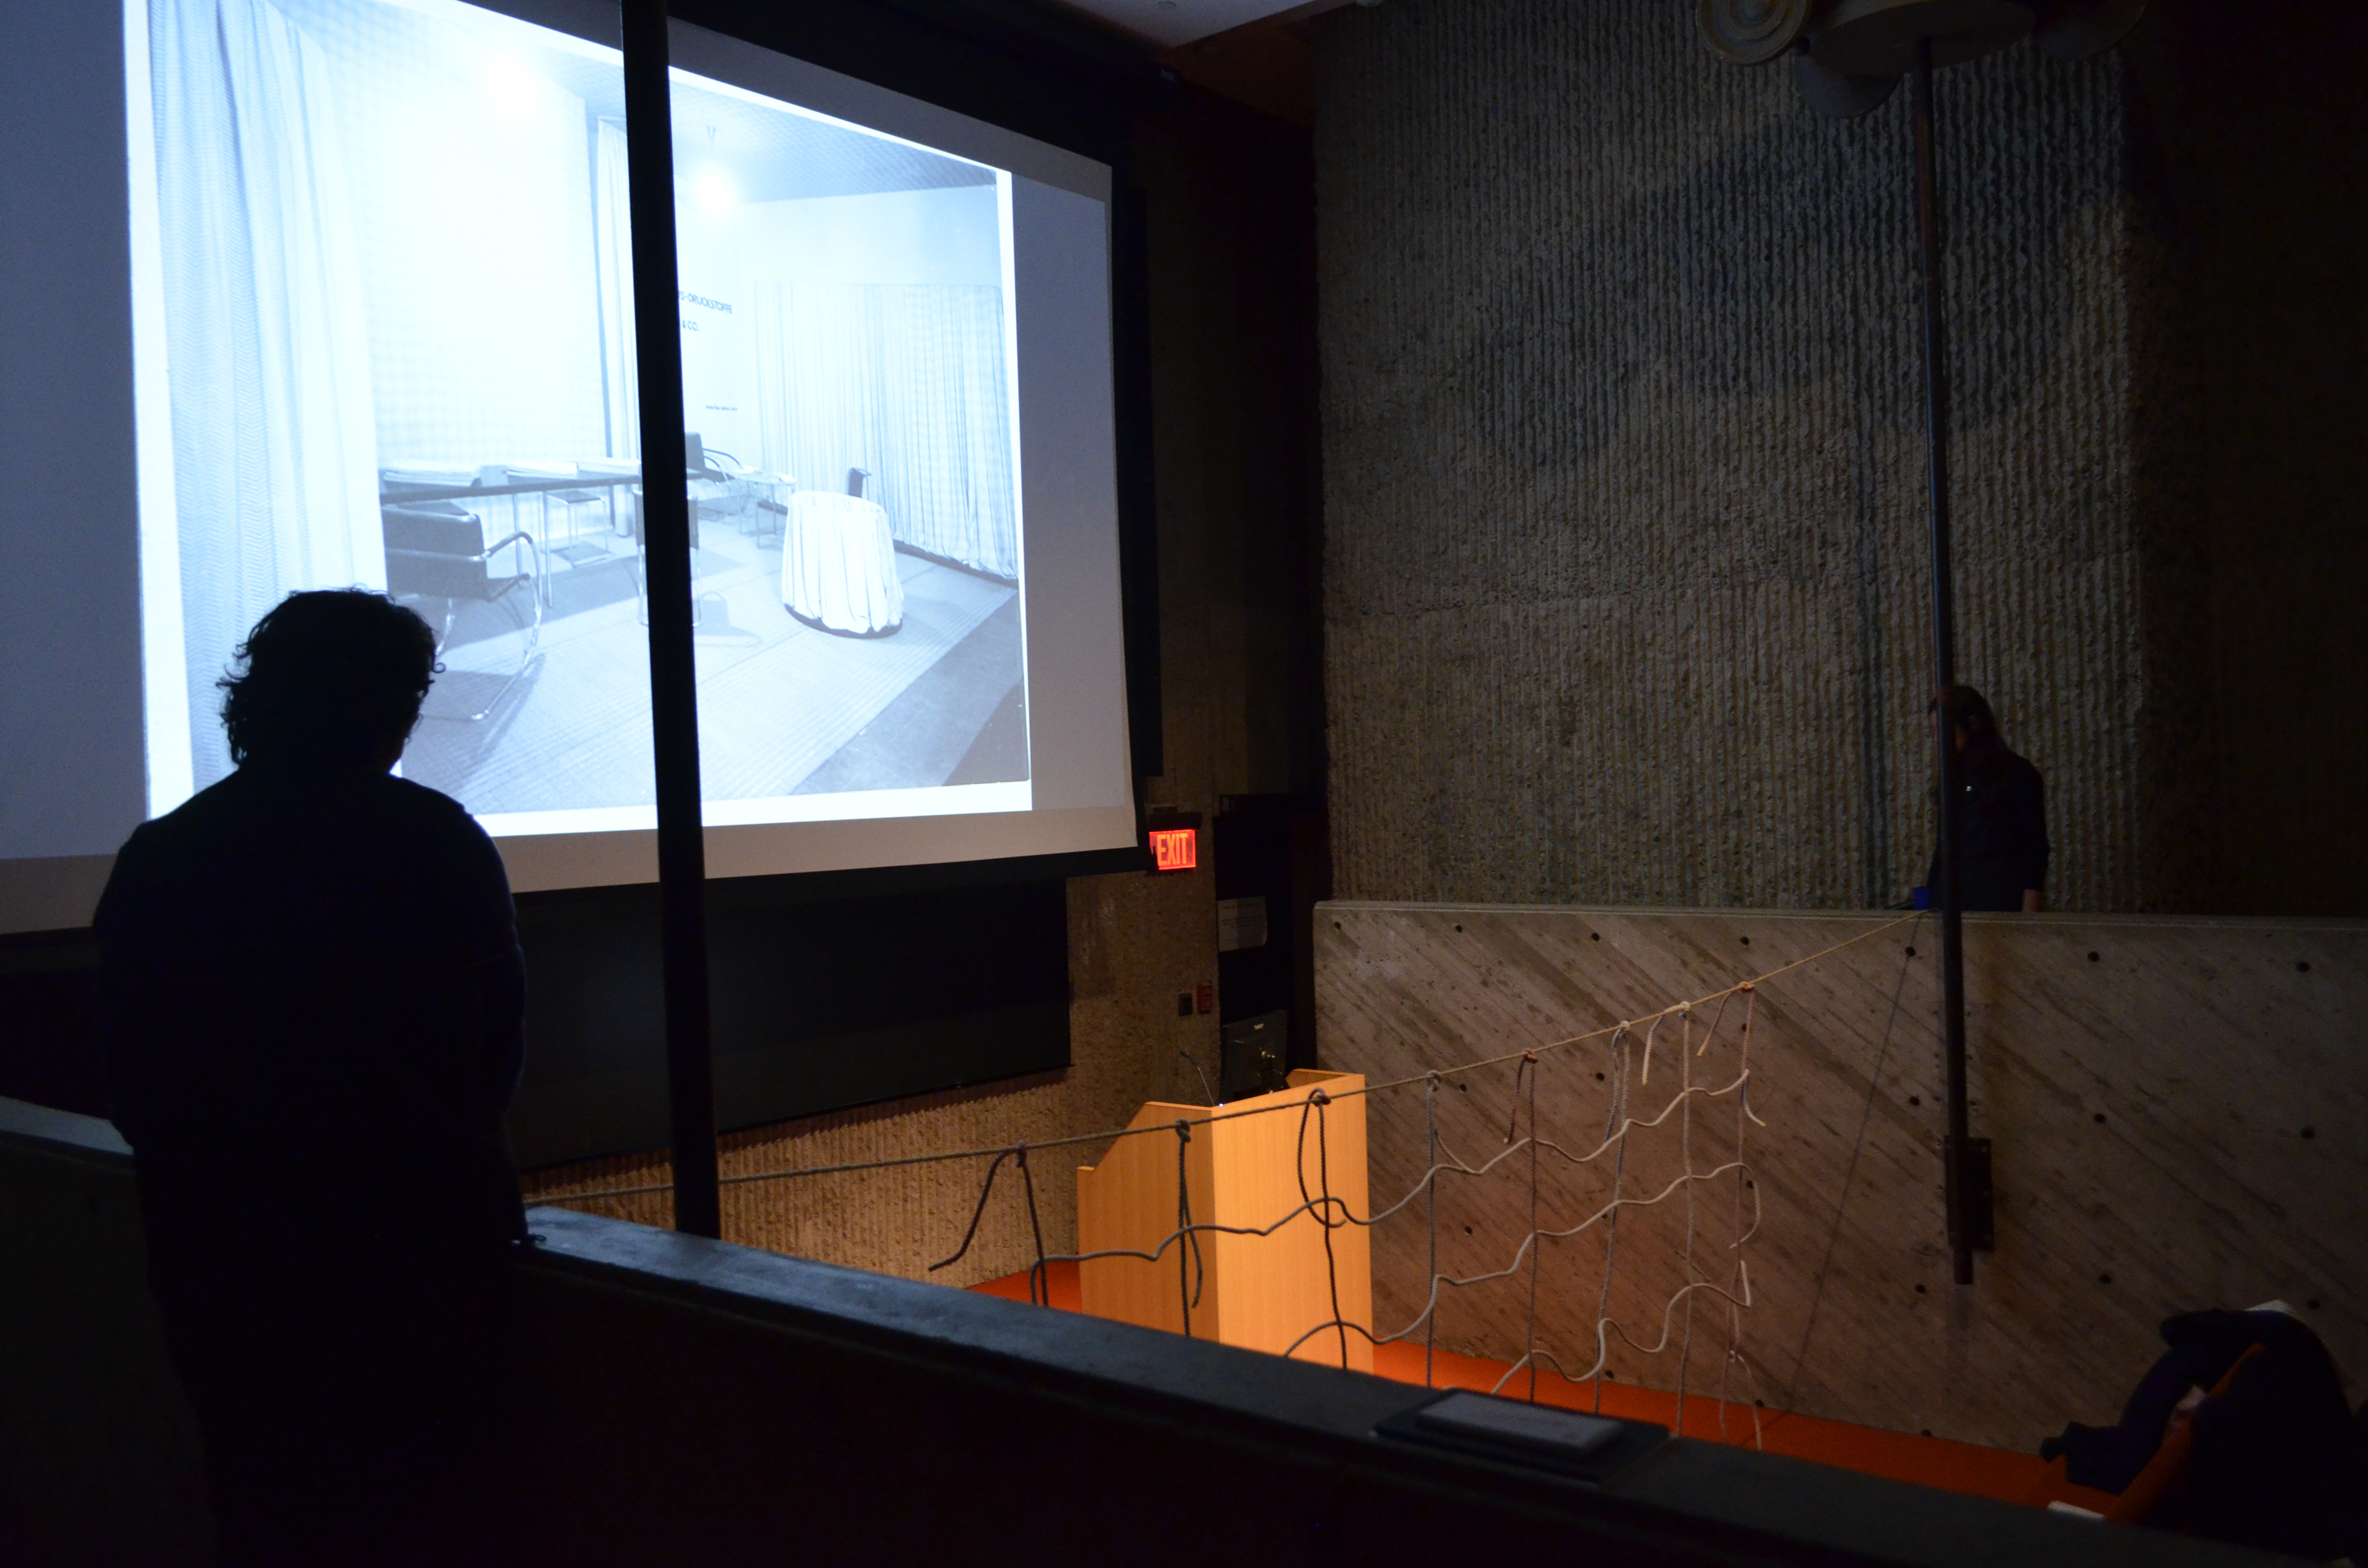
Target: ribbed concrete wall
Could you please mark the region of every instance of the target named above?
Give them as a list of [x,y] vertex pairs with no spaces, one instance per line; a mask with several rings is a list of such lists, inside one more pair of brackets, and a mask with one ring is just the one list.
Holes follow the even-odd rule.
[[[1326,631],[1338,892],[1343,897],[1812,907],[1888,904],[1921,878],[1929,846],[1930,613],[1909,130],[1906,97],[1846,124],[1809,116],[1782,70],[1735,70],[1708,57],[1681,0],[1401,0],[1335,13],[1319,32],[1318,170],[1326,531]],[[2068,66],[2025,50],[1943,74],[1939,87],[1955,390],[1961,676],[1992,697],[2009,741],[2045,772],[2057,855],[2048,892],[2056,907],[2124,910],[2178,902],[2140,869],[2146,689],[2134,438],[2121,66],[2112,59]]]

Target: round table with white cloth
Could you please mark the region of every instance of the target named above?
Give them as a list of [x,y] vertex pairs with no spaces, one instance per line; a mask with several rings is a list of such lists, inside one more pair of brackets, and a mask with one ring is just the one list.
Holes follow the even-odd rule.
[[801,619],[832,631],[859,636],[883,635],[900,628],[905,601],[888,519],[877,502],[836,493],[799,492],[788,497],[782,555],[781,589],[784,607]]

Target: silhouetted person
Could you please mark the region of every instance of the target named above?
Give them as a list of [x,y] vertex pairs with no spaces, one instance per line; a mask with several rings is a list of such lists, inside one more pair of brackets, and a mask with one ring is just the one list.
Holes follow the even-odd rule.
[[[1964,790],[1960,811],[1959,878],[1962,908],[1970,911],[2039,913],[2051,849],[2046,831],[2043,778],[2034,766],[2005,745],[1987,699],[1971,687],[1951,687],[1939,701],[1950,710]],[[1938,848],[1927,877],[1936,906],[1940,897]]]
[[122,848],[97,915],[115,1121],[133,1148],[154,1289],[173,1358],[199,1416],[224,1564],[405,1562],[449,1515],[465,1444],[482,1422],[510,1253],[524,1232],[520,1198],[500,1122],[522,1069],[523,967],[503,864],[484,833],[450,798],[392,776],[435,670],[434,637],[418,617],[379,594],[352,590],[296,594],[265,615],[238,652],[245,671],[221,682],[233,774],[135,832]]

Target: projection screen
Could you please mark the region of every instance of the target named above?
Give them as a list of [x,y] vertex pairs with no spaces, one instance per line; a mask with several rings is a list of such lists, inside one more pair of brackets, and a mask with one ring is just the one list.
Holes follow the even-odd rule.
[[[125,6],[25,7],[5,23],[19,70],[1,122],[10,138],[0,397],[0,929],[81,925],[123,836],[227,774],[215,686],[253,619],[290,591],[360,585],[412,603],[441,633],[443,668],[402,771],[460,800],[497,839],[520,891],[655,877],[639,428],[621,73],[613,7],[556,0],[131,0]],[[1120,617],[1105,165],[855,80],[678,23],[672,29],[679,307],[692,509],[701,765],[711,872],[732,876],[1108,850],[1133,842]]]

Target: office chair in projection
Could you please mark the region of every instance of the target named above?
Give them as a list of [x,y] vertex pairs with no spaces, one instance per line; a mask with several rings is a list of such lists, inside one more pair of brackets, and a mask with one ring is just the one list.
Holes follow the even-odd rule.
[[[554,503],[560,505],[567,528],[568,543],[552,551],[572,565],[595,563],[609,557],[612,552],[605,540],[598,539],[586,545],[579,529],[579,515],[586,508],[598,513],[607,506],[607,496],[600,492],[584,489],[565,489],[544,493],[545,508]],[[546,523],[545,537],[550,535]],[[579,558],[577,551],[586,552]]]
[[450,502],[414,502],[381,506],[389,593],[399,599],[437,599],[444,605],[436,640],[439,657],[446,647],[461,602],[498,603],[523,584],[528,610],[518,616],[524,637],[519,661],[489,702],[473,713],[450,714],[423,711],[423,717],[475,722],[485,719],[521,679],[536,653],[542,621],[542,603],[529,569],[503,576],[494,575],[493,558],[514,546],[525,545],[531,560],[532,538],[521,528],[489,543],[483,517]]

